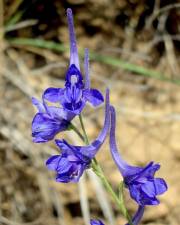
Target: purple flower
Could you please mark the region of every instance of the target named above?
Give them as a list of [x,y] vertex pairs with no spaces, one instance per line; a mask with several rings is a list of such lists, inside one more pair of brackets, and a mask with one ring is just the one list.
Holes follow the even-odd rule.
[[103,128],[98,136],[90,145],[84,146],[74,146],[68,143],[67,141],[63,140],[56,140],[57,147],[58,146],[61,150],[61,154],[59,155],[52,156],[47,160],[46,164],[48,169],[53,170],[57,173],[56,180],[58,182],[62,182],[66,183],[71,182],[78,182],[84,170],[90,167],[91,160],[92,160],[99,149],[103,143],[106,137],[109,130],[110,124],[109,98],[109,91],[107,91],[106,94],[106,104],[104,125]]
[[69,28],[70,46],[70,64],[65,77],[65,88],[54,88],[52,87],[45,90],[44,94],[44,98],[49,101],[52,102],[57,102],[61,103],[61,104],[65,110],[70,111],[77,115],[79,115],[83,109],[87,101],[89,102],[95,107],[101,104],[104,100],[102,95],[98,90],[90,88],[89,71],[89,56],[87,48],[85,51],[85,64],[84,62],[85,70],[85,82],[83,82],[83,78],[81,73],[80,70],[78,53],[74,29],[73,20],[72,10],[71,9],[67,9],[67,15]]
[[112,156],[124,179],[124,182],[126,186],[129,190],[131,196],[138,204],[139,205],[143,206],[148,205],[155,205],[159,204],[159,200],[155,197],[164,193],[167,189],[167,185],[163,178],[155,178],[154,176],[156,171],[159,170],[160,166],[159,164],[155,164],[154,162],[150,162],[147,166],[143,167],[140,167],[132,166],[126,163],[121,157],[118,152],[116,144],[115,135],[115,128],[116,118],[115,111],[114,107],[110,106],[111,115],[111,119],[110,140],[110,147]]
[[93,225],[104,225],[104,223],[103,223],[99,220],[95,220],[91,219],[90,224]]
[[49,158],[46,163],[48,169],[56,171],[57,174],[56,179],[57,182],[61,182],[65,183],[72,182],[78,182],[84,170],[88,168],[90,164],[90,159],[86,157],[85,157],[79,153],[76,154],[76,148],[74,148],[68,144],[65,140],[56,140],[56,142],[57,146],[61,148],[61,154],[59,155],[55,155]]
[[42,103],[35,98],[32,98],[32,103],[37,107],[38,111],[34,117],[32,123],[32,133],[33,141],[37,143],[42,142],[46,142],[53,139],[56,134],[61,131],[66,130],[69,124],[69,122],[75,115],[71,113],[66,111],[62,108],[57,107],[53,106],[48,106],[43,99],[43,103]]

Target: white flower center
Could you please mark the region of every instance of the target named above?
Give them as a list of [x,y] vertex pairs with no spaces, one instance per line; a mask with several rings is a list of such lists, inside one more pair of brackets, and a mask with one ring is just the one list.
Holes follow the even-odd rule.
[[72,85],[76,84],[78,80],[77,75],[71,75],[71,83]]

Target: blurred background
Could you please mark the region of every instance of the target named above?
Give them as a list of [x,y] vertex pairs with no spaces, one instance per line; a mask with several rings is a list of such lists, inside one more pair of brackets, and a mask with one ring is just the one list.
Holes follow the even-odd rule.
[[[102,218],[107,225],[124,225],[126,221],[118,212],[111,199],[104,192],[96,177],[90,171],[80,184],[64,184],[55,182],[53,173],[48,172],[44,164],[49,155],[55,152],[54,143],[38,144],[31,143],[31,122],[35,112],[31,102],[32,95],[40,99],[43,90],[50,86],[57,87],[64,87],[64,76],[69,63],[69,48],[68,31],[65,11],[69,7],[73,9],[77,41],[83,67],[83,52],[85,47],[89,48],[91,52],[90,66],[92,86],[99,89],[104,93],[107,86],[111,89],[111,103],[117,108],[117,135],[118,145],[124,158],[131,164],[142,166],[152,160],[161,164],[161,168],[157,176],[165,178],[169,187],[169,191],[160,197],[161,205],[154,207],[147,207],[142,224],[155,225],[180,225],[180,196],[180,87],[180,2],[173,0],[55,0],[34,0],[30,1],[20,0],[0,0],[0,225],[86,225],[90,213],[92,218]],[[115,190],[122,178],[112,160],[109,151],[107,140],[97,155],[98,159]],[[103,124],[104,110],[103,105],[95,110],[87,106],[83,113],[88,134],[91,140],[97,136]],[[66,132],[58,136],[68,138],[72,143],[82,144],[75,134]],[[131,214],[135,211],[136,207],[125,191],[126,204]],[[81,205],[83,205],[85,222],[82,215]]]

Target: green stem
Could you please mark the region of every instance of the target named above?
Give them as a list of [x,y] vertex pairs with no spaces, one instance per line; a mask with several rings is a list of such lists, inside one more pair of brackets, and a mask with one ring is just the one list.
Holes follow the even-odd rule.
[[79,116],[79,118],[80,122],[84,136],[84,143],[88,145],[89,145],[89,140],[85,129],[82,117],[81,113]]
[[[114,201],[117,205],[120,211],[128,221],[129,225],[133,225],[130,215],[129,215],[127,210],[125,206],[123,200],[122,202],[122,197],[120,200],[119,198],[117,194],[116,194],[112,188],[112,187],[104,174],[102,169],[100,165],[98,163],[95,157],[92,161],[91,165],[93,170],[96,174],[101,180],[106,189],[111,195]],[[80,138],[84,137],[83,139],[85,144],[89,145],[89,140],[85,129],[81,113],[79,116],[79,118],[83,133]],[[78,130],[78,132],[77,135],[79,132]]]
[[70,123],[69,128],[70,129],[71,129],[79,136],[82,141],[84,141],[84,137],[81,133],[76,127],[74,124]]
[[131,218],[125,206],[123,201],[120,199],[119,198],[112,188],[112,187],[104,174],[101,167],[100,166],[97,162],[95,158],[92,161],[92,166],[93,170],[96,174],[101,180],[106,189],[111,195],[114,201],[117,205],[120,211],[128,221],[129,224],[132,225],[133,225]]

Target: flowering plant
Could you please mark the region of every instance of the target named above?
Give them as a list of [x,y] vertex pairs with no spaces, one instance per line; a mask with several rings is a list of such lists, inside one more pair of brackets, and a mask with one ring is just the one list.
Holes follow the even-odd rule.
[[[146,205],[156,205],[160,203],[156,196],[163,194],[167,189],[167,185],[164,179],[160,178],[154,178],[156,171],[160,169],[160,165],[152,162],[144,167],[132,166],[123,160],[117,149],[115,134],[116,116],[115,108],[110,105],[109,96],[109,89],[106,90],[105,103],[105,114],[104,125],[97,138],[91,143],[89,143],[85,128],[83,122],[81,113],[88,101],[95,108],[104,102],[104,98],[100,91],[90,87],[89,68],[89,56],[87,48],[85,51],[84,69],[85,73],[85,80],[83,78],[80,67],[73,22],[73,18],[71,9],[67,9],[67,15],[69,28],[70,46],[70,61],[68,69],[65,76],[65,84],[64,88],[50,87],[46,89],[42,95],[42,102],[33,97],[32,102],[38,110],[33,119],[32,124],[32,133],[33,141],[37,143],[46,142],[54,139],[57,134],[70,128],[74,130],[84,142],[85,146],[75,146],[64,140],[55,139],[55,143],[60,151],[58,155],[53,155],[46,161],[46,165],[49,170],[55,171],[56,175],[56,181],[65,183],[74,182],[78,182],[85,170],[92,169],[101,180],[105,187],[112,197],[121,212],[127,220],[127,225],[138,225],[143,216]],[[110,151],[113,159],[123,177],[123,181],[120,186],[120,197],[113,189],[103,172],[95,157],[106,138],[109,133],[110,130]],[[137,204],[137,210],[134,216],[131,218],[123,201],[122,194],[124,187],[128,189],[131,197]],[[72,120],[78,115],[83,133],[83,134],[72,124]],[[103,222],[99,220],[91,220],[90,225],[103,225]]]

